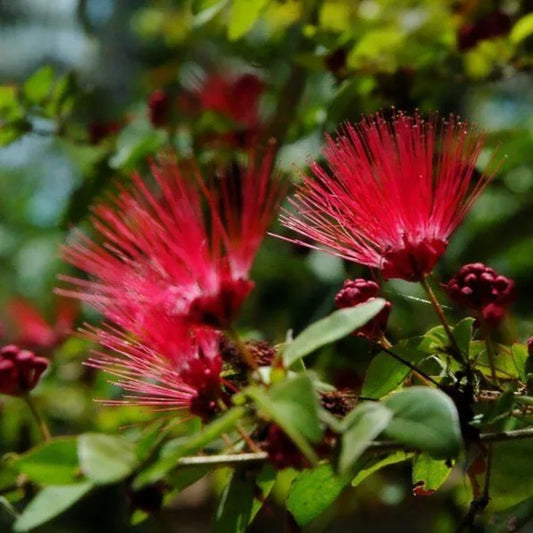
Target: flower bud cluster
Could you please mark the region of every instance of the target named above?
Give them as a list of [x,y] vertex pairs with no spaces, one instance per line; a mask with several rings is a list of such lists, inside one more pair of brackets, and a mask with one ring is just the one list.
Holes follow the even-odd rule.
[[48,366],[48,360],[42,357],[36,356],[32,351],[21,349],[15,345],[8,345],[0,349],[0,393],[12,396],[23,396],[33,389],[37,384],[41,375],[45,371]]
[[495,325],[503,319],[507,307],[513,298],[514,288],[514,283],[511,279],[499,274],[493,269],[479,262],[464,265],[450,280],[445,287],[450,298],[460,304],[481,313],[485,321],[491,325]]
[[[379,285],[374,282],[360,278],[358,279],[345,281],[343,287],[337,294],[335,298],[335,303],[338,308],[346,308],[355,306],[373,299],[377,297],[379,292]],[[385,330],[391,309],[391,303],[387,301],[384,307],[372,320],[354,332],[355,335],[374,339],[380,336]]]

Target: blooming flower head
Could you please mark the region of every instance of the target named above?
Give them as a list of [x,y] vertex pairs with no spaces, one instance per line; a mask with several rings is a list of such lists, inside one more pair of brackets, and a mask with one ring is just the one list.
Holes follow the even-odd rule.
[[207,325],[225,328],[236,315],[253,285],[248,276],[253,260],[282,193],[279,181],[271,178],[273,153],[270,149],[259,164],[253,157],[247,167],[234,167],[232,175],[225,175],[209,186],[196,169],[190,175],[172,160],[165,160],[159,166],[151,165],[159,191],[154,193],[138,175],[134,176],[132,186],[94,208],[93,225],[100,238],[100,245],[83,234],[63,248],[65,259],[89,275],[91,279],[63,277],[72,286],[58,292],[90,302],[108,319],[125,330],[137,335],[146,330],[155,308],[176,320],[195,325]]
[[417,115],[410,117],[398,111],[389,122],[381,113],[364,119],[357,125],[346,124],[335,138],[327,137],[324,152],[326,164],[311,163],[311,174],[305,176],[291,202],[296,212],[285,212],[281,221],[289,228],[303,235],[303,240],[288,239],[313,248],[315,240],[329,252],[351,261],[380,269],[385,279],[400,278],[409,281],[419,281],[430,272],[447,247],[448,239],[492,176],[484,175],[474,181],[474,168],[483,145],[483,138],[475,128],[454,117],[440,121],[435,115],[426,120]]
[[133,339],[121,330],[108,326],[101,328],[92,328],[85,331],[86,336],[98,341],[104,350],[96,351],[87,365],[103,370],[119,379],[112,383],[127,391],[122,400],[107,401],[106,404],[129,404],[142,405],[161,410],[182,410],[208,419],[217,409],[217,400],[221,393],[221,381],[222,360],[219,353],[220,334],[212,329],[202,328],[192,331],[173,322],[171,318],[164,314],[154,316],[154,322],[141,339]]

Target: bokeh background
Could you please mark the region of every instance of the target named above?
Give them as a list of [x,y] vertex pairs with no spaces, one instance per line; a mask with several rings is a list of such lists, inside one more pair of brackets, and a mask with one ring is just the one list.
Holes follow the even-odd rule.
[[[533,85],[531,81],[533,30],[531,4],[524,0],[406,0],[54,0],[0,0],[0,336],[3,343],[17,341],[51,358],[51,368],[37,391],[38,404],[48,414],[55,434],[71,434],[92,430],[113,432],[151,417],[138,409],[102,407],[92,399],[116,397],[118,392],[100,375],[82,365],[91,346],[68,333],[83,321],[99,319],[89,308],[78,308],[53,296],[58,274],[69,271],[60,261],[59,248],[73,226],[86,226],[90,205],[136,171],[146,173],[148,157],[173,149],[183,158],[197,157],[207,168],[226,154],[244,150],[251,139],[277,138],[279,169],[293,182],[310,158],[318,158],[324,132],[333,132],[341,122],[393,107],[409,111],[452,113],[477,123],[488,135],[479,171],[495,156],[503,161],[495,178],[452,239],[438,272],[445,280],[464,262],[483,261],[515,280],[518,290],[512,311],[498,334],[505,340],[526,340],[533,332]],[[241,330],[276,343],[332,310],[334,295],[346,277],[364,274],[363,269],[317,252],[311,252],[268,237],[252,271],[257,286],[242,312]],[[432,498],[412,497],[408,470],[401,466],[386,470],[347,494],[315,527],[333,531],[449,531],[461,512],[461,486],[450,482],[449,489]],[[162,511],[138,525],[129,525],[132,503],[121,485],[100,490],[41,531],[97,531],[105,521],[107,531],[209,531],[210,517],[220,485],[215,474],[172,499]],[[369,347],[362,341],[349,339],[316,355],[313,365],[340,386],[358,387],[369,359]],[[422,332],[433,323],[418,288],[397,280],[385,284],[385,295],[395,302],[390,328],[392,339]],[[0,452],[25,450],[38,436],[23,403],[0,397]],[[263,532],[288,522],[275,503],[284,497],[290,478],[289,474],[252,528]]]

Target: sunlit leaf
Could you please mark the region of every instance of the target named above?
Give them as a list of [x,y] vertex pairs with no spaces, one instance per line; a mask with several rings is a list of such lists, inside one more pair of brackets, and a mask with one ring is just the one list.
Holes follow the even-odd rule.
[[26,80],[23,86],[23,94],[28,101],[32,104],[41,104],[51,91],[54,80],[54,70],[52,66],[47,65],[39,69]]
[[287,366],[291,366],[296,360],[305,356],[322,346],[333,342],[349,334],[365,324],[380,312],[385,304],[385,300],[377,298],[371,301],[366,302],[357,306],[336,311],[327,317],[312,324],[297,336],[284,352],[284,361]]
[[287,508],[294,517],[299,526],[303,527],[318,517],[328,508],[334,503],[344,488],[349,484],[349,480],[338,476],[334,471],[330,464],[322,464],[312,469],[302,471],[294,480],[291,486],[287,499]]
[[270,0],[233,0],[232,4],[228,30],[228,37],[230,40],[234,40],[238,39],[244,35],[250,30],[269,1]]
[[418,496],[423,495],[430,495],[440,488],[449,476],[453,468],[446,461],[433,459],[428,453],[420,453],[415,458],[413,462],[412,480],[413,484],[413,493]]

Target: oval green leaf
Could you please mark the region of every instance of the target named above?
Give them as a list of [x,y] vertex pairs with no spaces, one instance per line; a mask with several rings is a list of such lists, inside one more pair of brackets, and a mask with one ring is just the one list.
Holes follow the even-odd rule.
[[338,477],[330,464],[321,464],[315,468],[301,472],[295,479],[292,484],[288,495],[287,504],[287,508],[295,519],[299,526],[303,527],[318,517],[328,508],[334,503],[344,488],[349,483],[349,479]]
[[393,417],[384,433],[390,438],[403,444],[412,449],[428,452],[435,459],[445,459],[455,457],[459,452],[461,445],[461,435],[457,410],[452,400],[442,391],[425,387],[411,387],[393,395],[386,399],[385,404],[393,413]]
[[14,531],[19,532],[28,531],[52,519],[68,509],[87,494],[93,488],[93,484],[89,482],[85,482],[73,485],[57,486],[50,486],[42,489],[26,508],[14,524]]
[[289,367],[299,359],[307,355],[322,346],[333,342],[349,334],[365,324],[380,312],[385,304],[385,300],[377,298],[371,301],[366,302],[357,306],[336,311],[327,317],[314,323],[297,336],[284,352],[284,361],[286,366]]
[[130,475],[138,464],[134,445],[130,442],[120,437],[94,433],[82,434],[78,439],[78,455],[81,469],[86,476],[96,484],[106,484],[118,482]]
[[77,441],[76,438],[58,438],[45,443],[31,450],[17,458],[12,464],[18,471],[24,474],[33,481],[44,484],[53,485],[71,484],[79,482],[78,469]]
[[344,429],[342,437],[342,445],[340,454],[338,467],[341,474],[347,473],[351,471],[356,462],[371,442],[375,438],[386,428],[392,417],[392,412],[382,404],[369,402],[359,405],[348,414],[343,422]]

